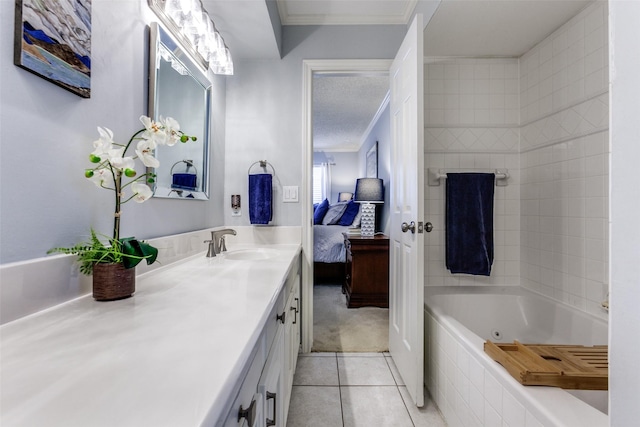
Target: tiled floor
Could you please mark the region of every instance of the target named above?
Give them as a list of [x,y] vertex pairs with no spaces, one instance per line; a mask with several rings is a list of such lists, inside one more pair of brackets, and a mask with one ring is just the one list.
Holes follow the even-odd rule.
[[287,423],[287,427],[359,427],[385,426],[394,427],[442,427],[447,426],[433,403],[425,393],[426,402],[424,408],[417,408],[412,402],[392,359],[388,353],[312,353],[299,355]]

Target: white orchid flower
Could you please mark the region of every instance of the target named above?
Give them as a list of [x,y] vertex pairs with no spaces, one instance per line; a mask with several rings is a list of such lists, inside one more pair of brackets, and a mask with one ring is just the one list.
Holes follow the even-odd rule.
[[110,129],[97,126],[97,128],[100,135],[99,139],[94,141],[93,143],[95,150],[91,154],[99,157],[103,155],[108,153],[113,147],[114,142],[113,139],[113,133]]
[[110,160],[111,165],[115,168],[121,171],[128,169],[135,170],[135,160],[131,157],[125,157],[119,156],[117,157],[112,157]]
[[130,185],[134,194],[133,200],[138,203],[142,203],[152,197],[153,193],[151,189],[146,184],[140,183],[134,183]]
[[156,143],[150,139],[144,139],[139,141],[136,148],[136,153],[145,166],[148,167],[157,168],[160,164],[158,160],[153,156],[153,151],[156,147]]
[[91,175],[92,176],[87,176],[89,180],[91,180],[96,186],[101,187],[114,187],[114,182],[113,175],[110,169],[106,168],[102,168],[98,169],[95,169]]
[[117,148],[113,148],[109,150],[105,153],[109,159],[110,162],[113,162],[114,159],[121,158],[124,156],[124,147],[119,147]]
[[161,123],[155,122],[150,118],[146,116],[141,116],[140,119],[146,130],[142,135],[143,139],[152,141],[158,145],[165,145],[167,141],[167,135]]
[[171,117],[167,117],[165,120],[161,118],[161,122],[164,127],[164,130],[167,137],[166,141],[166,145],[171,146],[175,145],[180,139],[182,134],[180,131],[180,124],[176,120]]

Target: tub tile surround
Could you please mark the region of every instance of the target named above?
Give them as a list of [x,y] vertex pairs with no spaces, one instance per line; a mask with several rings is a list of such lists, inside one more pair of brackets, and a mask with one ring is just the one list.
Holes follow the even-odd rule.
[[[431,58],[425,62],[425,175],[428,168],[455,169],[487,169],[508,168],[511,177],[506,187],[496,187],[494,206],[495,258],[491,277],[452,275],[444,266],[444,245],[445,185],[425,187],[425,211],[435,230],[425,240],[425,286],[518,285],[606,321],[609,314],[600,306],[608,291],[609,261],[608,257],[609,135],[607,24],[607,5],[603,2],[594,2],[520,58],[479,59]],[[425,383],[450,426],[543,426],[608,425],[608,416],[590,407],[573,415],[566,407],[560,389],[544,395],[541,389],[521,387],[503,370],[497,374],[490,369],[495,363],[482,352],[482,342],[472,342],[450,327],[449,320],[442,321],[425,312]],[[532,396],[543,403],[533,407],[522,404]],[[503,70],[511,69],[516,66],[516,77]]]
[[[55,255],[26,261],[0,265],[0,324],[6,323],[91,293],[91,278],[80,274],[73,255]],[[151,239],[147,241],[159,249],[158,261],[150,266],[143,262],[136,267],[136,274],[138,275],[165,267],[205,251],[207,247],[203,240],[211,239],[211,231],[221,229],[226,227],[217,227]],[[265,244],[298,244],[301,240],[301,228],[293,226],[261,227],[242,226],[233,228],[238,232],[237,236],[226,236],[227,249],[232,250],[234,245],[250,243]]]
[[[429,311],[425,311],[425,383],[448,425],[452,427],[465,426],[484,426],[488,427],[503,426],[534,427],[546,426],[571,427],[579,426],[604,427],[608,426],[608,416],[574,398],[568,404],[565,390],[547,387],[523,387],[503,369],[496,369],[496,362],[482,352],[482,340],[474,336],[461,333],[458,325],[452,326],[452,318],[436,319]],[[538,403],[525,403],[533,399]]]
[[522,265],[521,285],[604,319],[609,315],[600,307],[608,292],[608,244],[609,132],[607,25],[607,6],[602,2],[597,2],[585,9],[523,56],[520,63],[521,131],[521,219]]
[[445,267],[445,185],[425,187],[425,211],[434,228],[426,240],[425,257],[425,283],[431,286],[450,285],[513,285],[519,283],[520,267],[519,247],[520,243],[520,233],[519,142],[520,138],[519,125],[518,83],[519,75],[517,58],[429,58],[425,64],[425,169],[432,168],[454,170],[509,169],[510,177],[507,187],[495,187],[494,222],[495,253],[491,276],[451,275]]
[[[120,301],[99,304],[88,295],[1,326],[3,346],[2,371],[3,392],[2,397],[2,423],[9,425],[190,425],[213,424],[231,402],[241,375],[286,278],[296,268],[300,245],[299,241],[282,243],[300,232],[298,231],[285,229],[276,244],[250,242],[251,230],[238,230],[239,242],[227,241],[228,251],[269,247],[278,249],[274,257],[263,261],[237,261],[224,257],[206,258],[201,248],[195,256],[139,274],[136,296]],[[164,251],[182,239],[191,240],[193,233],[168,238]],[[168,387],[158,387],[159,378]]]
[[489,169],[508,168],[511,176],[506,187],[496,187],[494,207],[495,258],[491,276],[452,275],[444,266],[445,185],[425,188],[425,212],[435,228],[425,241],[425,285],[430,286],[452,285],[521,285],[606,320],[608,314],[600,306],[608,290],[608,175],[609,171],[607,17],[607,5],[596,1],[519,58],[428,58],[425,63],[425,169]]

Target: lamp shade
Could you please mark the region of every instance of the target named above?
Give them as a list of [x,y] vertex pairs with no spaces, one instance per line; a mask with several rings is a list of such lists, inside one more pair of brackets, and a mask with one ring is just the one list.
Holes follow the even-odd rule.
[[338,202],[350,201],[353,197],[353,193],[349,192],[340,192],[338,196]]
[[383,180],[378,178],[361,178],[357,180],[354,201],[364,203],[364,202],[375,203],[384,203],[384,191]]

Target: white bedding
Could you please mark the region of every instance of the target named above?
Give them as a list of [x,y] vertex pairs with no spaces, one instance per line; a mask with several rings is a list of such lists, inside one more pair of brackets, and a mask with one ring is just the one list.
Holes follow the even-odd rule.
[[345,262],[346,258],[346,250],[344,244],[344,237],[342,233],[347,231],[348,226],[328,225],[314,225],[314,262],[335,263]]

